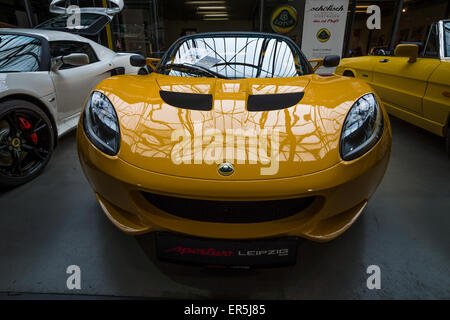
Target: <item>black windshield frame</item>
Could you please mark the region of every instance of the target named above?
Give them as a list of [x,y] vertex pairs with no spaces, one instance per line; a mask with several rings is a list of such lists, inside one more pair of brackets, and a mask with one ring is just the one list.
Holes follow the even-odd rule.
[[[163,74],[167,74],[167,68],[164,68],[165,65],[172,63],[172,59],[182,45],[187,41],[208,38],[236,38],[240,37],[257,38],[267,39],[269,40],[274,39],[278,41],[282,41],[286,43],[292,52],[298,59],[299,64],[303,70],[303,74],[299,74],[297,69],[297,76],[300,76],[314,73],[312,66],[310,64],[297,44],[288,37],[276,34],[255,32],[213,32],[211,33],[199,33],[182,37],[176,40],[169,48],[163,56],[155,72]],[[258,61],[258,65],[262,67],[262,61]],[[232,80],[237,78],[228,78]],[[248,79],[252,77],[244,77]]]

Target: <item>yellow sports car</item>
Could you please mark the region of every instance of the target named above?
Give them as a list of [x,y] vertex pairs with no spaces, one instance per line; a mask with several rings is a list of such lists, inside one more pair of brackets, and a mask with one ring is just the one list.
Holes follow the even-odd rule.
[[402,43],[397,46],[393,56],[386,55],[380,56],[370,56],[342,59],[336,70],[336,74],[358,78],[367,81],[379,95],[388,112],[393,115],[440,136],[446,137],[447,151],[450,157],[450,132],[449,128],[450,110],[450,19],[432,24],[422,50],[422,43]]
[[[145,76],[117,75],[101,82],[90,95],[80,121],[77,134],[79,158],[84,171],[106,216],[122,231],[134,235],[153,232],[156,238],[156,252],[160,259],[183,263],[221,266],[271,266],[295,263],[298,238],[326,242],[340,235],[352,225],[364,209],[385,173],[391,149],[391,129],[387,114],[373,90],[363,81],[346,77],[317,75],[296,44],[287,37],[261,33],[205,33],[179,38],[156,65],[150,64],[154,72]],[[339,64],[339,56],[328,56],[318,63],[330,68]]]

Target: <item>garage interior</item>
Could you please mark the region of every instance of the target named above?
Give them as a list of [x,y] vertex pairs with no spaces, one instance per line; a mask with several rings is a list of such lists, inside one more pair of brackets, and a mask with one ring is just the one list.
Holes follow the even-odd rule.
[[[115,298],[181,298],[181,299],[448,299],[450,297],[450,162],[445,150],[444,139],[391,116],[393,140],[390,162],[384,179],[358,221],[346,232],[332,242],[316,243],[304,239],[299,246],[296,266],[260,270],[215,270],[156,261],[153,235],[131,236],[124,234],[113,225],[102,212],[80,167],[76,148],[76,132],[71,132],[61,138],[50,162],[44,173],[29,183],[15,188],[0,188],[0,299],[48,299],[82,298],[82,299],[115,299]],[[158,7],[163,17],[159,27],[165,27],[159,37],[154,37],[151,15],[145,17],[149,32],[136,28],[138,36],[129,34],[121,48],[131,51],[162,51],[183,32],[209,30],[209,23],[203,24],[189,18],[195,16],[194,11],[181,14],[180,11],[170,10],[167,0]],[[376,31],[370,35],[363,30],[364,17],[356,13],[348,47],[356,56],[366,54],[372,46],[390,46],[393,16],[388,17],[386,34]],[[230,14],[237,20],[245,22],[245,28],[259,30],[260,24],[257,1],[248,1],[238,10],[242,1],[233,0]],[[428,18],[420,21],[420,28],[406,27],[415,23],[414,16],[401,20],[396,32],[396,40],[420,40],[428,31],[422,26],[431,23]],[[68,265],[77,265],[81,267],[82,286],[80,290],[69,290],[66,285]],[[377,264],[381,269],[381,290],[369,290],[366,285],[368,266]],[[448,16],[449,4],[441,0],[436,6],[441,9],[430,9],[434,21]],[[143,1],[127,1],[130,10],[142,10]],[[5,21],[7,24],[27,23],[27,15],[20,15],[20,19]],[[423,10],[418,1],[404,1],[407,4],[416,5],[417,13]],[[228,24],[227,28],[243,29],[244,25]],[[387,4],[393,14],[396,5],[392,1]],[[50,16],[40,16],[40,13],[32,16],[37,21]],[[151,1],[144,3],[149,12],[153,9]],[[134,16],[122,17],[122,25]],[[276,5],[274,1],[267,1],[268,8]],[[33,6],[39,6],[39,1],[30,1]],[[191,26],[183,20],[194,21]],[[139,38],[140,31],[147,36]],[[224,25],[215,25],[218,30]]]

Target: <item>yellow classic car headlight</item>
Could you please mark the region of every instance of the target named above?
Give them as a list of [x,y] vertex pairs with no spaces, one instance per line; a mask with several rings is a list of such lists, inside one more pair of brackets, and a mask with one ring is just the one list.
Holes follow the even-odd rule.
[[84,114],[83,124],[85,132],[90,141],[99,149],[109,155],[114,155],[118,153],[120,145],[120,133],[117,115],[112,104],[109,100],[102,92],[94,91],[91,95],[86,106]]
[[347,116],[343,126],[341,137],[340,151],[342,159],[347,161],[352,160],[364,154],[373,147],[380,138],[383,130],[383,121],[382,112],[378,102],[373,94],[366,94],[357,100],[350,110]]

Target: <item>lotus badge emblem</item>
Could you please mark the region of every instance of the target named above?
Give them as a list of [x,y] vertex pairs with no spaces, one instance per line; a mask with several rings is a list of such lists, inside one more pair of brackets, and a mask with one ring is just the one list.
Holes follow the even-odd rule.
[[232,164],[228,162],[224,162],[226,163],[221,163],[218,167],[218,171],[221,175],[226,176],[228,176],[234,173],[234,168],[233,164]]

